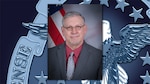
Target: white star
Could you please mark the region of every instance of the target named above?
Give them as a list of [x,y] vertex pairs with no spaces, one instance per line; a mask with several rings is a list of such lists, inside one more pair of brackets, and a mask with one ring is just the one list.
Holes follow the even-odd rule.
[[146,12],[146,14],[149,18],[150,20],[150,0],[141,0],[146,6],[147,4],[148,9],[149,8]]
[[150,10],[149,8],[146,12],[146,14],[149,18],[150,20]]
[[118,3],[115,8],[121,8],[122,12],[124,12],[124,7],[128,6],[129,4],[124,1],[126,0],[117,0],[117,4]]
[[145,18],[140,14],[143,9],[144,8],[142,8],[138,10],[137,10],[133,7],[132,6],[133,10],[133,13],[132,13],[128,16],[133,17],[134,17],[134,22],[136,22],[138,18]]
[[144,83],[142,84],[150,84],[150,76],[148,71],[147,70],[145,76],[140,76],[144,81]]
[[82,0],[84,1],[78,4],[89,4],[93,1],[91,0]]
[[65,80],[59,80],[58,79],[57,84],[65,84]]
[[143,63],[143,67],[145,64],[149,64],[150,66],[150,57],[148,52],[147,52],[145,57],[140,57],[144,62]]
[[100,0],[100,4],[102,4],[103,6],[103,4],[107,6],[108,7],[109,7],[108,0]]
[[47,84],[46,81],[48,77],[49,76],[44,76],[43,70],[42,72],[41,70],[41,75],[39,76],[35,76],[35,79],[36,77],[39,81],[38,84]]

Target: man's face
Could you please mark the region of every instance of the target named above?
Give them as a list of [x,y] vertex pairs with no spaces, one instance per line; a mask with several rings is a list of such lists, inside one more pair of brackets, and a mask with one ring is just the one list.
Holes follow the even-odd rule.
[[84,39],[85,33],[86,35],[87,28],[85,24],[83,19],[79,16],[70,16],[72,17],[68,17],[65,19],[64,20],[62,28],[62,32],[66,40],[66,44],[68,44],[70,46],[77,46],[82,44]]

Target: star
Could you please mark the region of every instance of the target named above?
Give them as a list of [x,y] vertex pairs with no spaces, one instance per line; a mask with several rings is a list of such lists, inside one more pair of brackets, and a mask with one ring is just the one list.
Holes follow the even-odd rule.
[[100,0],[100,4],[102,4],[103,6],[103,4],[107,6],[108,7],[109,7],[108,0]]
[[137,10],[133,7],[132,6],[133,10],[133,13],[132,13],[128,16],[133,17],[134,17],[134,22],[136,22],[138,18],[145,18],[140,14],[143,9],[144,8],[142,8],[138,10]]
[[41,71],[41,75],[39,76],[35,76],[35,79],[36,77],[39,81],[38,84],[46,84],[46,81],[48,77],[46,75],[45,77],[43,71]]
[[115,8],[116,9],[117,8],[121,8],[122,12],[124,12],[124,7],[128,6],[129,4],[124,1],[126,0],[117,0],[117,4],[118,3]]
[[145,64],[149,64],[150,66],[150,57],[148,52],[147,52],[145,57],[140,57],[144,62],[143,63],[143,67]]
[[150,10],[149,8],[146,12],[146,14],[149,18],[150,20]]
[[58,79],[57,84],[65,84],[65,80],[59,80]]
[[150,84],[150,76],[148,71],[147,70],[145,76],[140,76],[144,81],[144,83],[142,84]]
[[93,1],[91,0],[82,0],[84,1],[78,4],[89,4]]
[[146,14],[149,18],[150,20],[150,0],[141,0],[146,6],[147,4],[148,9],[149,8],[146,12]]

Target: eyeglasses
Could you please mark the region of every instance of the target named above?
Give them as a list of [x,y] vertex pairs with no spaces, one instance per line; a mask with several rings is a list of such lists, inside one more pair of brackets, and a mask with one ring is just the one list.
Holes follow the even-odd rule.
[[69,31],[72,31],[73,29],[74,28],[77,30],[79,30],[86,24],[82,24],[84,25],[78,26],[80,25],[73,27],[72,26],[66,27],[62,26]]

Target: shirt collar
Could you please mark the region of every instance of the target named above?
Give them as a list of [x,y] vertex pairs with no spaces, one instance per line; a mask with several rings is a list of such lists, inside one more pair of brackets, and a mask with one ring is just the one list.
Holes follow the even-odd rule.
[[74,52],[76,58],[78,58],[79,55],[81,51],[83,44],[77,48],[74,50],[73,50],[68,46],[66,44],[66,54],[68,58],[70,56],[68,55],[72,52]]

